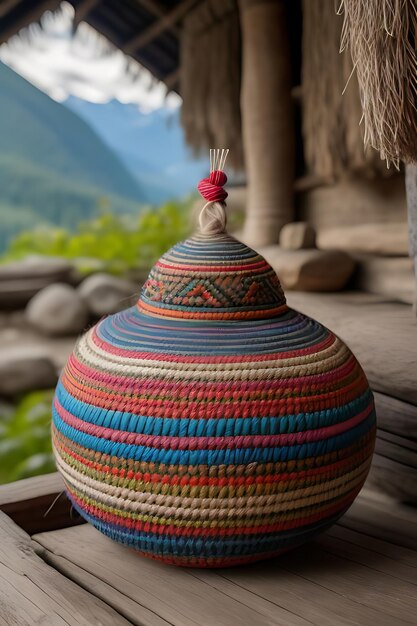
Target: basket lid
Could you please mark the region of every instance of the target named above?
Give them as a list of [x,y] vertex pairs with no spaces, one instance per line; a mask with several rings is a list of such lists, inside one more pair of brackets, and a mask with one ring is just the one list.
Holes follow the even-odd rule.
[[271,318],[287,310],[286,300],[278,278],[275,272],[262,256],[226,232],[225,200],[228,195],[224,188],[227,178],[223,170],[228,150],[210,150],[210,175],[199,183],[198,190],[207,201],[200,214],[200,232],[183,242],[177,244],[161,257],[152,269],[142,291],[137,307],[142,313],[153,316],[200,320],[245,320]]
[[141,312],[153,315],[173,318],[219,320],[244,320],[274,317],[286,310],[286,300],[276,273],[263,257],[247,246],[224,232],[217,232],[205,234],[202,232],[176,245],[161,257],[152,269],[142,291],[138,306]]

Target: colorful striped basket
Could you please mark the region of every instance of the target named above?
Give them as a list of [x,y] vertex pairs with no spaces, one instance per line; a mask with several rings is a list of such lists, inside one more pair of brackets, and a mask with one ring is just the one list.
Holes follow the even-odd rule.
[[375,439],[375,413],[372,395],[361,367],[344,343],[322,324],[288,307],[276,273],[260,255],[224,232],[224,204],[208,205],[200,233],[170,249],[153,267],[136,306],[102,320],[80,339],[58,383],[53,408],[53,444],[58,468],[75,509],[103,533],[149,557],[179,565],[209,567],[229,566],[271,557],[303,543],[335,522],[347,510],[363,485],[369,469]]

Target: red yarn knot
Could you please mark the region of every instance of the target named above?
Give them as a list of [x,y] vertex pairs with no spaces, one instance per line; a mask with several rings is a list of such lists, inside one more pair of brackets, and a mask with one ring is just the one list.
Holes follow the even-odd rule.
[[228,194],[223,188],[223,187],[227,181],[227,176],[223,171],[215,170],[208,177],[201,180],[198,185],[198,190],[202,197],[209,202],[224,202],[228,195]]

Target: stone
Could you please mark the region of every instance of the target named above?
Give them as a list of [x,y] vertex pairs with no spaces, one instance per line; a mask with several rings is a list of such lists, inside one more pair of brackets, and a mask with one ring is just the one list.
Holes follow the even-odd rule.
[[114,313],[126,308],[137,300],[139,294],[139,290],[136,284],[126,280],[104,273],[97,273],[86,278],[81,284],[78,289],[78,293],[85,303],[91,313],[96,316],[101,316]]
[[89,318],[88,309],[77,290],[69,285],[61,283],[56,283],[45,288],[35,295],[29,303],[26,309],[26,316],[31,325],[45,334],[51,336],[62,336],[80,333],[86,326]]
[[317,236],[317,247],[324,250],[334,249],[388,256],[408,256],[409,246],[407,223],[405,221],[397,223],[364,224],[348,226],[341,226],[319,230]]
[[24,307],[35,294],[45,287],[56,282],[70,283],[72,279],[72,266],[66,261],[58,258],[40,257],[29,257],[21,261],[0,265],[0,310],[9,310],[18,309]]
[[353,285],[359,289],[371,293],[384,296],[388,298],[409,304],[414,304],[416,293],[416,281],[413,271],[413,264],[411,258],[401,257],[387,257],[368,255],[355,255],[358,264],[358,268],[355,274]]
[[310,249],[316,247],[316,233],[313,227],[306,222],[292,222],[283,226],[280,233],[279,243],[281,248],[285,250],[293,250]]
[[341,251],[323,251],[315,249],[301,250],[283,250],[278,246],[270,246],[259,250],[277,273],[284,289],[302,291],[338,291],[344,288],[352,275],[355,265],[354,261],[348,254]]
[[13,396],[20,393],[36,390],[53,388],[56,384],[58,376],[53,363],[48,357],[42,355],[36,356],[29,356],[23,351],[8,351],[0,358],[0,395],[5,396]]

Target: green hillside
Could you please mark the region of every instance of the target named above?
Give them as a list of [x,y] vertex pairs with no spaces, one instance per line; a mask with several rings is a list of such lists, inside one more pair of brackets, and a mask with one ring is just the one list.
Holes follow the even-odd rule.
[[137,183],[119,159],[88,125],[74,113],[36,88],[6,66],[0,62],[0,217],[1,223],[0,248],[3,248],[10,236],[22,229],[22,225],[31,229],[35,224],[48,223],[70,227],[75,226],[80,220],[92,217],[100,206],[106,205],[116,212],[137,212],[140,204],[145,204],[146,200]]

